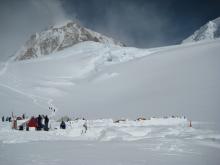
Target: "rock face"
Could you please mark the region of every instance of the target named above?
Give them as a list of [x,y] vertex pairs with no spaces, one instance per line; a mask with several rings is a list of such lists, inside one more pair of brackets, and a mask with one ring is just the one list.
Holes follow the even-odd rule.
[[199,30],[195,31],[193,35],[189,36],[189,37],[182,41],[182,43],[186,43],[195,42],[203,40],[211,40],[217,38],[219,38],[220,36],[220,17],[219,17],[214,20],[210,21],[206,24],[202,26]]
[[78,24],[71,21],[69,21],[59,26],[53,26],[48,29],[48,30],[37,33],[31,36],[30,38],[20,50],[16,53],[16,57],[15,60],[24,60],[38,57],[48,55],[54,52],[56,52],[81,42],[88,41],[100,42],[101,43],[118,45],[119,46],[126,46],[120,42],[116,41],[111,38],[105,36],[93,31],[83,27]]

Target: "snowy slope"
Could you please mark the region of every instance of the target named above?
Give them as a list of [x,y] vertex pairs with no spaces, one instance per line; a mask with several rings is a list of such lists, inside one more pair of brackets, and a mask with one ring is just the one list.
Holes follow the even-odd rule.
[[214,20],[210,21],[204,25],[198,30],[193,33],[195,34],[193,34],[181,42],[183,43],[187,43],[200,41],[205,40],[211,40],[217,38],[219,38],[220,36],[220,17],[219,17]]
[[78,43],[86,41],[93,41],[107,44],[112,45],[124,46],[123,44],[110,38],[98,33],[84,27],[74,22],[70,21],[67,21],[63,23],[58,25],[52,26],[48,29],[39,33],[33,34],[30,38],[25,44],[16,54],[16,60],[22,60],[34,58],[51,54],[72,46]]
[[[36,59],[17,61],[10,60],[6,63],[0,66],[0,101],[1,105],[0,116],[7,116],[14,112],[15,116],[25,112],[27,116],[42,114],[48,114],[50,118],[51,131],[24,131],[12,130],[8,122],[0,123],[0,160],[1,164],[9,165],[14,164],[20,165],[29,164],[37,165],[42,164],[56,165],[63,164],[83,164],[87,165],[94,164],[100,165],[105,164],[123,164],[130,165],[137,164],[141,165],[148,164],[180,164],[219,165],[220,139],[219,108],[220,88],[219,61],[220,39],[212,41],[150,49],[143,49],[119,47],[115,45],[104,44],[96,42],[83,42],[54,53],[49,56],[42,56]],[[59,123],[53,121],[67,114],[72,118],[83,117],[87,119],[88,131],[82,134],[84,120],[68,121],[66,130],[59,129]],[[189,127],[189,121],[185,118],[156,118],[171,115],[186,116],[191,119],[193,127]],[[140,116],[146,117],[147,121],[133,121]],[[49,105],[56,109],[56,114],[50,112]],[[112,122],[119,119],[127,119],[118,123]]]
[[200,120],[218,120],[220,105],[218,99],[220,96],[219,59],[219,55],[220,41],[214,41],[189,45],[183,45],[144,50],[145,49],[128,48],[124,48],[112,45],[108,47],[104,44],[93,42],[84,42],[51,55],[32,60],[15,62],[11,62],[2,69],[2,73],[0,79],[0,85],[1,91],[0,98],[3,109],[0,115],[13,111],[19,113],[35,114],[42,113],[50,113],[48,106],[54,106],[57,110],[57,116],[64,115],[64,114],[89,118],[100,118],[104,117],[121,118],[121,117],[136,118],[142,116],[185,115],[193,119]]

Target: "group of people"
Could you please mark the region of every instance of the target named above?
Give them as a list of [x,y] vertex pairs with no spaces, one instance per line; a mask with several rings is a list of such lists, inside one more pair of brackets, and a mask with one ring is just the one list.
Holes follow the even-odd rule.
[[[81,133],[81,134],[85,134],[86,133],[88,129],[87,123],[86,121],[83,125],[83,129],[84,128]],[[66,123],[62,120],[60,124],[60,129],[66,129]]]
[[2,122],[8,121],[9,122],[13,121],[12,120],[12,118],[7,116],[6,119],[3,115],[2,117]]
[[[37,130],[41,130],[44,129],[46,131],[50,130],[49,129],[48,125],[49,123],[49,119],[47,115],[46,116],[42,115],[39,115],[37,118]],[[43,118],[44,120],[44,125],[43,122]]]
[[25,114],[21,114],[23,115],[17,117],[12,114],[12,116],[7,116],[5,119],[5,116],[2,116],[2,122],[9,121],[7,122],[12,122],[12,120],[20,120],[25,119]]
[[[35,127],[35,129],[39,131],[42,130],[49,131],[49,119],[47,115],[38,115],[38,117],[33,117],[29,120],[20,125],[17,125],[17,120],[20,120],[25,119],[25,114],[22,114],[22,116],[16,117],[13,114],[13,117],[8,117],[2,116],[2,122],[9,121],[7,122],[12,122],[12,129],[24,130],[26,128],[27,131],[29,131],[29,127]],[[86,121],[83,125],[83,129],[81,133],[82,134],[86,133],[88,129],[87,123]],[[67,126],[64,120],[62,120],[60,124],[60,129],[66,129]],[[32,121],[34,123],[30,124],[28,124]],[[83,120],[85,120],[84,117]]]

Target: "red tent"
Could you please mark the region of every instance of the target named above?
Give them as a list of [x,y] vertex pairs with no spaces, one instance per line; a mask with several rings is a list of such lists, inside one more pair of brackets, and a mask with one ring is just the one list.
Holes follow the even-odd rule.
[[27,126],[30,127],[36,127],[34,128],[38,127],[38,125],[37,118],[32,117],[27,123]]

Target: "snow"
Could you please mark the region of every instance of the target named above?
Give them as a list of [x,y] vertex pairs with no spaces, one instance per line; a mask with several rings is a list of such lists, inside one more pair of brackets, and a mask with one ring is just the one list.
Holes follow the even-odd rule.
[[[2,69],[2,73],[0,79],[0,87],[2,91],[0,96],[3,101],[4,108],[0,113],[2,115],[15,111],[18,113],[26,113],[30,115],[49,113],[48,108],[51,103],[61,110],[58,115],[64,114],[69,115],[83,116],[87,118],[130,117],[144,116],[184,115],[189,116],[193,119],[207,121],[213,120],[218,121],[219,93],[219,76],[218,72],[219,68],[218,62],[219,40],[201,43],[150,49],[125,48],[114,46],[108,46],[94,42],[84,42],[56,53],[36,59],[16,62],[10,61]],[[26,101],[10,101],[10,97]]]
[[[117,123],[114,123],[112,119],[86,120],[88,121],[80,120],[70,121],[66,123],[68,129],[64,130],[59,129],[60,122],[56,122],[52,120],[49,124],[52,129],[48,132],[43,131],[41,132],[35,131],[33,130],[29,132],[25,131],[19,131],[10,129],[11,124],[6,123],[2,123],[0,131],[1,136],[0,137],[0,141],[5,144],[19,143],[23,143],[35,141],[50,140],[75,140],[79,141],[83,140],[102,141],[108,141],[117,140],[121,139],[125,141],[131,141],[149,138],[153,138],[151,136],[166,136],[158,132],[154,135],[154,131],[157,131],[158,127],[175,127],[178,129],[185,129],[188,127],[188,123],[187,119],[183,118],[169,118],[165,119],[161,118],[152,118],[148,120],[138,121],[134,121],[128,120]],[[83,125],[86,121],[89,130],[85,133],[81,133],[84,131]],[[172,134],[176,135],[175,131],[167,129],[168,135]],[[26,121],[18,121],[18,125],[22,125],[21,124]]]
[[[215,40],[151,49],[126,48],[117,46],[93,42],[83,42],[50,55],[23,61],[16,61],[10,60],[1,66],[0,77],[0,95],[1,105],[0,116],[6,116],[11,114],[20,115],[25,112],[27,116],[42,114],[49,115],[52,129],[48,132],[42,131],[23,131],[11,130],[9,124],[0,122],[0,152],[0,164],[73,164],[130,164],[208,164],[219,164],[220,137],[219,118],[220,114],[219,107],[220,90],[219,63],[219,57],[220,39]],[[59,124],[55,120],[66,115],[73,117],[87,118],[88,132],[81,135],[83,120],[68,122],[66,130],[59,130]],[[177,116],[187,116],[192,122],[193,127],[189,129],[189,121],[183,118],[165,118],[172,115]],[[145,117],[147,121],[133,121],[141,116]],[[52,114],[48,107],[56,108],[56,112]],[[129,119],[118,123],[112,122],[119,119]]]
[[51,27],[56,28],[61,28],[65,26],[69,23],[72,23],[74,21],[70,20],[66,19],[68,20],[63,20],[58,22],[54,25]]
[[[193,128],[189,128],[187,119],[183,118],[150,118],[152,119],[141,121],[136,121],[128,120],[118,123],[114,123],[112,119],[104,119],[90,120],[86,121],[88,125],[88,130],[85,134],[81,134],[83,127],[84,120],[68,121],[66,130],[56,129],[52,129],[49,131],[25,131],[11,130],[8,122],[1,123],[0,128],[0,147],[1,151],[0,158],[1,163],[8,164],[34,164],[60,164],[64,163],[69,164],[75,163],[84,164],[144,164],[148,163],[159,164],[167,163],[174,164],[188,164],[193,163],[202,165],[208,163],[217,165],[219,161],[220,139],[220,134],[211,128],[208,123],[193,123]],[[53,121],[54,126],[60,124]],[[203,126],[208,126],[208,129]]]

